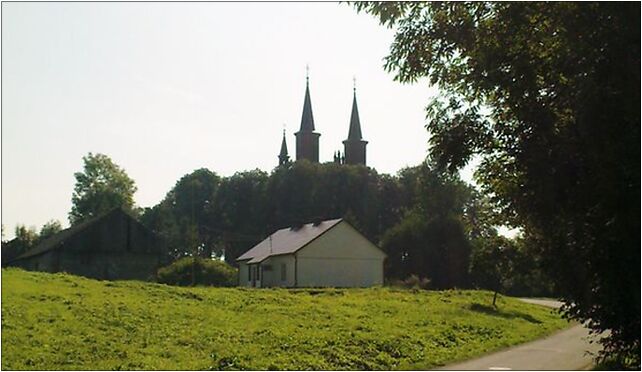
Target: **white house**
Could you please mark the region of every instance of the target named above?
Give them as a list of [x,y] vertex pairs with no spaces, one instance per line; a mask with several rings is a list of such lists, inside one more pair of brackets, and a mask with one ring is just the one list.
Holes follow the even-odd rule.
[[236,259],[239,264],[239,285],[249,287],[365,287],[383,284],[383,264],[386,254],[343,219],[335,219],[283,229],[277,231]]

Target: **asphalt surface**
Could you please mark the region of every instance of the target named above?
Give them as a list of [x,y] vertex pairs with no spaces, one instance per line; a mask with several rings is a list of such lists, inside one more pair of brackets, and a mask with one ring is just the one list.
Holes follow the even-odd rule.
[[[495,370],[499,371],[506,370],[583,370],[593,368],[593,355],[601,349],[598,343],[589,343],[589,330],[580,325],[576,325],[544,338],[516,346],[475,359],[443,367],[441,370]],[[537,299],[522,299],[523,301],[550,307],[559,307],[561,303],[553,300]]]

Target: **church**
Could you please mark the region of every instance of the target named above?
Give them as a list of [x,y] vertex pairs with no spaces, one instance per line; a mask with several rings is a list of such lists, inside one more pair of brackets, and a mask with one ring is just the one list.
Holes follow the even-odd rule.
[[[306,76],[306,86],[302,117],[299,131],[295,133],[296,141],[296,160],[306,159],[311,162],[315,163],[319,163],[319,139],[321,134],[315,131],[309,85],[309,77]],[[347,139],[343,141],[344,149],[343,154],[338,150],[334,155],[334,162],[340,164],[357,164],[366,165],[366,146],[368,142],[363,140],[358,112],[355,87],[353,90],[353,97],[352,108]],[[280,166],[289,163],[289,158],[284,130],[280,153],[278,156]]]

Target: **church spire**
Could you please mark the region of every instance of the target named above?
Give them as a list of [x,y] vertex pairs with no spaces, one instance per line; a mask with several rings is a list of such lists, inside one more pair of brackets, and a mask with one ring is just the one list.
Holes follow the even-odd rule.
[[309,88],[309,69],[306,65],[306,86],[303,111],[301,122],[300,131],[305,132],[312,132],[315,130],[313,117],[311,103]]
[[283,165],[289,162],[289,158],[286,141],[285,134],[285,129],[283,129],[283,135],[281,147],[279,157],[278,155],[279,161],[279,165]]
[[319,140],[320,134],[315,132],[315,131],[309,87],[309,73],[307,65],[306,68],[306,86],[303,111],[302,116],[300,130],[295,133],[296,139],[296,160],[306,159],[311,162],[315,163],[319,163]]
[[366,165],[366,149],[367,141],[363,140],[362,135],[356,99],[356,78],[353,83],[353,99],[349,130],[348,138],[343,141],[344,147],[344,153],[345,159],[342,163],[349,164],[357,164]]
[[353,96],[352,111],[350,121],[350,125],[349,129],[348,140],[361,140],[362,136],[358,111],[356,97],[356,80],[353,87]]

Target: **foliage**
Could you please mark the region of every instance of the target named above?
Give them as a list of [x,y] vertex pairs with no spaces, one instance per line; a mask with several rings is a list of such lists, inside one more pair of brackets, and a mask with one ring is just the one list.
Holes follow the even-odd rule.
[[15,229],[15,240],[21,244],[24,248],[23,251],[28,249],[34,246],[38,242],[39,236],[35,228],[34,227],[28,228],[24,225],[17,225]]
[[214,255],[221,255],[221,247],[217,245],[217,235],[213,228],[218,225],[214,213],[214,205],[221,178],[215,173],[204,167],[182,177],[157,206],[146,210],[141,218],[141,222],[165,239],[172,257],[177,258],[189,255],[197,255],[208,258]]
[[3,266],[8,262],[16,258],[27,251],[32,248],[38,243],[39,239],[38,233],[34,227],[28,228],[24,225],[19,224],[15,228],[15,237],[13,240],[6,242],[2,242],[2,264]]
[[89,218],[101,215],[116,207],[121,207],[134,212],[134,203],[133,196],[137,189],[133,180],[116,164],[108,156],[99,153],[95,155],[91,153],[83,157],[84,166],[83,171],[74,174],[76,181],[72,198],[72,207],[69,218],[71,224],[75,225]]
[[230,266],[223,261],[214,259],[207,259],[199,257],[184,257],[165,267],[159,269],[157,275],[157,280],[159,283],[184,286],[197,285],[225,287],[234,286],[237,284],[237,269]]
[[412,275],[430,278],[432,285],[436,288],[468,287],[470,285],[468,275],[469,258],[472,246],[465,230],[464,217],[464,207],[471,196],[470,188],[457,178],[438,172],[426,165],[413,168],[407,168],[400,173],[401,182],[406,184],[406,190],[412,190],[405,196],[413,207],[398,224],[388,230],[382,240],[382,248],[389,254],[386,263],[387,275],[396,278],[405,278]]
[[[376,242],[385,230],[397,222],[405,208],[398,197],[399,186],[394,178],[386,175],[380,176],[374,170],[361,166],[340,166],[334,163],[318,164],[302,161],[278,167],[270,174],[257,170],[237,173],[230,177],[220,178],[210,171],[202,169],[182,178],[161,203],[145,211],[141,219],[144,224],[164,237],[172,249],[174,258],[191,255],[194,250],[189,244],[197,246],[201,255],[207,257],[210,251],[216,256],[224,256],[227,263],[234,265],[238,256],[277,229],[320,219],[346,217],[370,239]],[[183,208],[176,199],[190,200],[193,192],[195,214],[191,214],[191,208]],[[190,228],[197,232],[193,244],[189,242]],[[195,178],[199,180],[193,191],[188,185]]]
[[568,325],[552,310],[506,297],[501,297],[501,311],[482,311],[493,294],[482,291],[413,291],[384,288],[339,290],[335,289],[251,290],[236,288],[186,288],[132,281],[97,281],[69,275],[40,273],[11,269],[2,271],[2,370],[206,370],[210,369],[289,370],[355,370],[428,369],[534,339]]
[[62,231],[62,226],[59,220],[50,220],[42,226],[39,236],[39,240],[43,241],[44,240],[56,234],[61,231]]
[[392,280],[390,284],[394,287],[402,287],[412,289],[422,289],[426,290],[430,289],[430,279],[426,278],[421,278],[414,274],[403,280]]
[[384,68],[395,72],[397,81],[410,82],[425,77],[444,92],[428,106],[431,158],[450,171],[463,167],[475,153],[483,158],[476,176],[484,191],[501,210],[502,217],[513,226],[523,227],[526,239],[535,247],[567,303],[566,312],[572,318],[587,322],[594,332],[611,331],[603,343],[606,354],[619,354],[629,357],[635,369],[640,366],[640,76],[640,4],[512,2],[438,3],[357,3],[356,7],[377,16],[384,25],[396,28],[396,35]]

